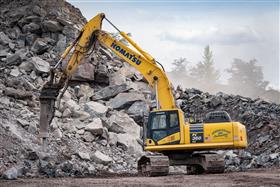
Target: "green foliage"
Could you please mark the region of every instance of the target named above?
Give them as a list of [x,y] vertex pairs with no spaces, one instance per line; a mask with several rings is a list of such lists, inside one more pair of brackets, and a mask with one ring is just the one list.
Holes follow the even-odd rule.
[[210,49],[209,45],[205,47],[203,55],[203,61],[199,62],[195,67],[191,68],[190,73],[191,77],[196,81],[201,84],[206,85],[213,84],[211,85],[216,84],[220,76],[219,72],[214,66],[213,54],[211,50]]
[[187,58],[178,58],[177,60],[176,58],[172,64],[173,67],[171,72],[179,75],[186,75],[187,71],[186,70],[186,66],[189,62],[185,59]]
[[237,92],[241,94],[248,95],[259,96],[260,92],[264,92],[269,82],[263,80],[263,74],[262,67],[257,65],[257,60],[253,59],[248,62],[246,62],[240,59],[234,59],[231,68],[227,69],[227,71],[231,76],[228,80],[230,86]]

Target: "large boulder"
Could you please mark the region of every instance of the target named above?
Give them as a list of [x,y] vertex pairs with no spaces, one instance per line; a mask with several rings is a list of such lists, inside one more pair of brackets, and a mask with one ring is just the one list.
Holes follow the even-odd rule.
[[7,170],[3,173],[3,177],[4,179],[13,180],[18,178],[19,174],[18,169],[15,167],[13,167]]
[[49,72],[50,68],[50,64],[46,61],[42,59],[39,57],[33,57],[32,56],[31,61],[33,64],[35,68],[35,71],[39,73],[45,73]]
[[134,83],[133,81],[133,86],[134,84],[133,88],[138,91],[142,93],[143,92],[150,92],[152,91],[148,83],[140,81],[135,81]]
[[83,137],[82,137],[85,142],[92,142],[95,138],[95,137],[91,132],[87,131],[85,133],[84,131]]
[[61,53],[64,52],[67,46],[67,42],[66,38],[67,40],[66,36],[65,36],[61,34],[60,36],[59,34],[59,39],[55,47],[55,49],[59,54],[63,54]]
[[48,44],[41,40],[42,39],[37,39],[33,44],[31,48],[31,52],[32,51],[37,54],[39,55],[42,54],[48,50],[49,48]]
[[22,70],[24,70],[26,72],[32,72],[34,68],[34,66],[32,62],[30,61],[24,61],[19,65],[19,69]]
[[39,24],[41,21],[41,17],[33,15],[25,17],[18,21],[18,25],[21,27],[23,27],[27,24],[31,23],[35,23]]
[[108,133],[109,137],[109,141],[108,142],[110,146],[115,146],[117,144],[118,138],[117,133],[111,132]]
[[25,41],[25,45],[28,46],[32,46],[38,37],[38,35],[33,33],[28,33],[27,35],[26,33]]
[[114,72],[116,73],[112,73],[109,78],[109,81],[110,85],[119,85],[126,84],[127,80],[126,82],[126,77],[118,72]]
[[138,154],[140,155],[143,151],[143,150],[142,146],[138,143],[139,139],[137,140],[138,139],[134,136],[130,134],[117,134],[117,145],[121,147],[125,150],[129,152],[131,154]]
[[15,89],[10,87],[6,87],[3,91],[3,94],[17,99],[30,99],[28,100],[32,99],[32,98],[34,94],[31,92],[18,89]]
[[94,78],[95,76],[95,82],[102,85],[109,85],[109,74],[107,66],[104,64],[99,63],[97,66],[96,70],[95,68],[95,73]]
[[96,100],[106,100],[111,98],[119,94],[120,93],[128,91],[131,88],[126,84],[122,84],[120,85],[116,85],[108,86],[104,88],[103,88],[97,92],[93,94],[94,95],[90,98],[95,101]]
[[16,77],[17,77],[21,74],[18,68],[19,67],[15,67],[11,70],[10,74],[11,76]]
[[143,119],[144,115],[147,116],[149,112],[149,105],[144,101],[138,101],[134,103],[128,108],[127,112],[129,115],[131,117],[139,124],[143,122]]
[[133,81],[138,81],[143,80],[143,77],[139,71],[138,71],[132,66],[126,63],[124,63],[122,67],[115,72],[111,74],[110,75],[109,79],[110,85],[118,85],[123,84],[127,82],[132,80]]
[[93,160],[97,163],[100,164],[104,164],[106,165],[112,162],[113,161],[112,158],[111,158],[108,156],[97,150],[92,156]]
[[72,80],[83,81],[94,81],[94,76],[95,66],[93,64],[89,63],[84,63],[80,64],[77,70],[74,74],[72,78]]
[[94,94],[94,89],[88,84],[81,84],[77,86],[76,85],[74,89],[77,99],[78,97],[79,103],[79,104],[88,102],[90,101],[90,97]]
[[125,133],[124,128],[120,125],[117,123],[113,121],[110,123],[110,126],[108,130],[111,132],[118,133]]
[[59,22],[51,20],[48,20],[44,21],[42,25],[43,25],[44,30],[51,32],[58,32],[63,30],[63,28],[61,24]]
[[108,110],[108,107],[100,103],[92,101],[88,102],[84,105],[84,110],[90,114],[90,115],[96,117],[94,116],[99,117],[104,116]]
[[[127,133],[135,137],[139,137],[140,135],[140,127],[136,124],[134,120],[127,115],[126,113],[122,112],[113,112],[113,113],[109,118],[109,125],[108,130],[112,132],[122,133]],[[113,129],[115,130],[111,131],[111,127],[117,127],[116,126],[116,125],[121,128],[117,129],[121,132],[117,132],[115,128]]]
[[6,50],[0,50],[0,58],[4,58],[7,57],[8,53]]
[[16,65],[20,64],[21,60],[21,58],[19,54],[18,53],[14,53],[16,54],[13,54],[7,57],[6,62],[8,65]]
[[95,118],[91,120],[93,121],[92,122],[88,124],[85,128],[85,130],[90,132],[95,135],[102,135],[103,133],[103,127],[102,122],[100,118]]
[[64,103],[64,107],[70,109],[71,112],[73,113],[77,112],[80,108],[80,107],[74,100],[70,99],[68,100]]
[[115,97],[107,102],[107,105],[113,108],[114,109],[123,109],[127,107],[130,107],[134,102],[138,101],[145,100],[144,96],[142,94],[129,92],[130,93],[121,93],[119,94]]
[[80,151],[76,154],[82,159],[88,161],[90,160],[90,154],[87,152],[82,152]]
[[4,32],[0,32],[0,44],[4,45],[8,45],[11,41],[11,40]]
[[40,25],[33,22],[25,25],[24,25],[22,29],[24,33],[29,33],[27,32],[34,33],[40,34],[41,33],[41,29]]

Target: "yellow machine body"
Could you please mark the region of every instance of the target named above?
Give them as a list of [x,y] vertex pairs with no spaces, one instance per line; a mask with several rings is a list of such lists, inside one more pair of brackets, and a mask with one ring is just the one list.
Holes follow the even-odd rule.
[[[158,151],[156,152],[175,150],[189,150],[193,151],[196,150],[231,149],[239,149],[247,147],[247,141],[246,130],[245,126],[238,122],[229,122],[207,123],[202,123],[192,124],[184,122],[184,117],[183,113],[179,108],[174,110],[166,110],[165,111],[175,111],[178,112],[179,120],[179,130],[173,133],[169,134],[163,138],[156,141],[151,137],[146,139],[145,144],[145,150],[150,151]],[[165,110],[160,110],[155,112],[163,112]],[[147,130],[149,131],[149,126]]]

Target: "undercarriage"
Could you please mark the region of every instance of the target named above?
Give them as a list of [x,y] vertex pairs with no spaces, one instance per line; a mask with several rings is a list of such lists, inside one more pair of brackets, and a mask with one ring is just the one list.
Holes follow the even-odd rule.
[[143,156],[139,159],[138,164],[138,174],[145,176],[163,176],[169,174],[169,166],[186,166],[187,174],[192,174],[215,173],[224,173],[224,159],[222,156],[215,153],[203,153],[205,152],[199,153],[164,153],[159,155],[155,155]]

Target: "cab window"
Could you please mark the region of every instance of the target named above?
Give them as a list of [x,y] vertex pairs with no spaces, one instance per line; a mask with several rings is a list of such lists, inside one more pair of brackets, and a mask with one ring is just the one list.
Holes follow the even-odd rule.
[[158,141],[170,135],[180,131],[179,122],[178,112],[176,111],[164,111],[160,112],[155,112],[150,114],[149,119],[148,125],[147,138],[150,138],[157,142]]
[[170,128],[177,127],[179,126],[179,121],[177,113],[171,113],[170,116]]
[[165,113],[162,114],[158,115],[156,115],[154,116],[152,122],[152,128],[153,130],[158,129],[163,129],[167,128],[167,122]]

